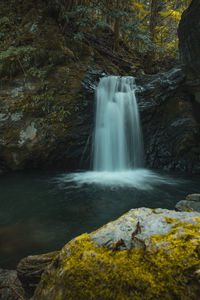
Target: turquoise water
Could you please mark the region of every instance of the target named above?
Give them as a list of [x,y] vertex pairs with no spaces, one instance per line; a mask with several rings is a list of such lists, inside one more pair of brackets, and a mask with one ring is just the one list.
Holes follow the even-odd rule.
[[136,187],[127,186],[123,187],[98,185],[94,183],[89,185],[84,183],[81,185],[70,180],[65,181],[60,178],[66,178],[66,174],[44,173],[15,173],[2,176],[0,179],[0,268],[15,268],[20,259],[28,255],[43,253],[60,249],[63,245],[76,236],[85,232],[91,232],[106,223],[118,217],[132,208],[145,207],[157,208],[157,207],[173,209],[178,200],[185,199],[186,195],[190,193],[200,192],[200,177],[194,176],[181,176],[177,174],[170,174],[172,182],[177,182],[175,185],[171,184],[167,184],[163,181],[146,189],[139,189]]

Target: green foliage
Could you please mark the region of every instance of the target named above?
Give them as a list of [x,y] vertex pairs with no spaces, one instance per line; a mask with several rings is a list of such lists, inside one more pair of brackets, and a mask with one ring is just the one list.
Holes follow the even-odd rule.
[[30,59],[30,54],[36,50],[37,49],[29,46],[21,47],[16,47],[12,46],[7,49],[8,50],[3,51],[0,54],[0,60],[3,60],[8,59],[13,60],[17,58],[21,58],[22,57],[25,61]]
[[26,46],[18,47],[11,46],[6,50],[2,51],[0,54],[0,75],[5,76],[12,76],[16,74],[17,72],[21,70],[25,73],[25,68],[30,65],[31,61],[33,57],[33,54],[36,49],[36,48],[30,46]]
[[49,73],[53,68],[53,64],[49,64],[51,65],[48,65],[42,68],[38,68],[35,66],[31,67],[28,71],[28,74],[32,75],[32,76],[37,78],[43,81],[44,81],[47,76]]
[[[191,0],[167,1],[162,0],[157,2],[157,13],[155,13],[155,7],[152,5],[157,1],[137,0],[129,0],[125,1],[113,0],[115,1],[105,0],[100,1],[96,0],[84,0],[86,1],[77,0],[70,8],[70,10],[65,12],[66,18],[68,24],[72,21],[76,24],[77,30],[74,36],[74,40],[83,40],[84,36],[84,33],[91,32],[100,28],[108,28],[114,32],[113,41],[114,45],[121,38],[127,41],[132,48],[142,53],[153,52],[155,57],[163,56],[163,54],[175,56],[177,52],[177,27],[183,10],[187,8]],[[153,37],[152,36],[151,27],[152,21],[155,22]],[[155,21],[154,18],[158,18]]]
[[95,30],[99,27],[106,28],[104,27],[110,28],[110,26],[107,22],[103,21],[99,21],[95,24],[94,29]]

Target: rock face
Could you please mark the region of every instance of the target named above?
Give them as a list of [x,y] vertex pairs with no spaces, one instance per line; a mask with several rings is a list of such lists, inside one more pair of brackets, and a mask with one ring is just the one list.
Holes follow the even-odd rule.
[[192,111],[191,96],[185,92],[185,75],[179,67],[178,69],[173,69],[168,72],[155,75],[144,76],[140,76],[136,81],[138,85],[138,90],[137,97],[141,114],[141,119],[143,130],[145,154],[146,156],[146,167],[168,170],[174,170],[186,172],[200,173],[200,132],[199,125],[196,120]]
[[159,209],[153,210],[146,208],[141,208],[130,211],[115,221],[109,223],[98,230],[90,234],[84,234],[76,238],[67,244],[44,272],[41,281],[37,287],[32,300],[63,300],[67,299],[74,300],[78,299],[82,300],[89,299],[93,300],[150,299],[199,299],[200,285],[199,287],[200,229],[200,213],[194,212],[178,212]]
[[179,49],[181,61],[184,67],[184,70],[187,76],[187,81],[186,79],[187,86],[190,90],[194,97],[193,105],[195,114],[199,123],[200,121],[200,59],[199,55],[200,51],[200,24],[199,20],[200,8],[200,2],[197,0],[193,0],[190,5],[188,9],[183,13],[180,23],[178,31],[179,39]]
[[195,211],[200,212],[200,194],[191,194],[187,196],[185,200],[182,200],[180,201],[176,204],[175,209],[178,211]]
[[[9,1],[0,3],[0,9],[2,16],[2,37],[3,41],[0,45],[0,75],[1,79],[0,100],[0,173],[11,170],[42,168],[58,168],[73,169],[81,167],[80,163],[82,154],[85,150],[90,133],[93,116],[94,99],[91,95],[90,87],[84,88],[91,75],[94,84],[103,72],[94,70],[103,70],[111,74],[125,74],[127,66],[131,67],[133,63],[133,55],[122,46],[119,54],[113,54],[108,45],[109,36],[105,35],[105,39],[95,36],[85,36],[82,41],[74,39],[73,27],[64,32],[60,27],[56,12],[51,12],[52,7],[56,11],[56,4],[52,1],[50,7],[45,3],[50,4],[50,1],[33,2],[30,10],[30,2]],[[82,167],[89,166],[88,157],[84,158]],[[14,34],[12,46],[10,44],[10,31]],[[101,46],[101,54],[98,50],[98,42]],[[123,61],[124,56],[126,57],[126,65]],[[10,11],[9,18],[7,18],[8,9]],[[16,10],[10,8],[17,6]]]

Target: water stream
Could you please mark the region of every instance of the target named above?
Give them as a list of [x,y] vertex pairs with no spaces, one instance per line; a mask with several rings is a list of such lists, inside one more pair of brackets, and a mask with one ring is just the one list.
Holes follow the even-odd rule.
[[140,168],[144,166],[142,136],[141,131],[139,114],[135,94],[136,86],[133,77],[125,77],[109,76],[101,79],[97,88],[96,99],[96,118],[94,136],[94,150],[93,167],[94,171],[108,171],[112,172],[129,170],[135,168]]

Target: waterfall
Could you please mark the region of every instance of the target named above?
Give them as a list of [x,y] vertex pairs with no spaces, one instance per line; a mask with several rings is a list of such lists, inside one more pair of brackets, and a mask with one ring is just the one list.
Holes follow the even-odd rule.
[[133,77],[108,76],[101,79],[96,90],[96,110],[93,140],[93,171],[78,172],[60,175],[58,181],[70,185],[75,183],[78,188],[85,184],[98,185],[110,187],[122,188],[126,187],[142,190],[149,190],[153,189],[155,185],[164,184],[174,184],[175,180],[171,181],[170,179],[143,168],[144,164],[143,145],[138,108],[135,95],[136,87],[135,81]]
[[127,77],[109,76],[101,79],[96,91],[96,115],[94,135],[93,154],[93,171],[109,171],[109,172],[130,170],[130,169],[143,167],[143,145],[138,108],[135,94],[136,86],[135,81],[133,77]]

